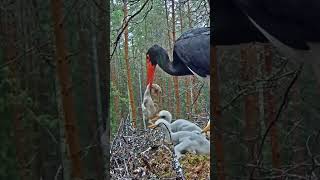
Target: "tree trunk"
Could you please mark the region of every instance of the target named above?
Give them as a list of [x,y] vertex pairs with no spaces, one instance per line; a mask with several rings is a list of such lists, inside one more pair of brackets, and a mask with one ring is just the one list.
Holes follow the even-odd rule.
[[[168,41],[169,52],[169,56],[172,60],[172,55],[171,57],[172,51],[172,42],[171,38],[172,39],[170,31],[169,17],[169,13],[168,4],[167,0],[163,0],[165,1],[165,5],[166,19],[167,25]],[[168,92],[167,100],[168,104],[167,108],[168,106],[168,111],[173,112],[171,113],[175,113],[173,111],[172,97],[171,92],[172,92],[172,88],[171,79],[168,79],[167,84],[168,84],[167,88],[168,86],[167,94]]]
[[[108,43],[110,40],[109,32],[108,28],[110,19],[110,12],[108,12],[108,8],[106,8],[110,6],[110,1],[100,0],[99,3],[100,8],[96,8],[98,12],[98,32],[97,37],[98,53],[97,51],[98,58],[99,84],[100,96],[98,96],[101,102],[100,104],[101,116],[102,117],[98,117],[98,121],[96,125],[96,129],[98,129],[97,141],[99,148],[97,148],[98,156],[97,158],[101,158],[98,164],[102,169],[99,170],[99,179],[109,177],[109,163],[108,163],[110,156],[110,152],[108,144],[110,140],[110,123],[109,118],[110,120],[109,110],[110,88],[109,84],[110,76],[110,65],[109,67],[110,59],[110,47]],[[101,176],[104,174],[104,177]]]
[[187,77],[185,79],[185,83],[186,99],[186,113],[191,113],[190,111],[191,99],[190,86],[189,88],[190,84],[190,79],[191,78]]
[[[194,103],[194,107],[190,107],[190,111],[194,111],[196,114],[197,108],[197,102],[194,102],[194,96],[196,91],[197,93],[196,88],[196,77],[194,76],[190,76],[189,78],[191,82],[190,91],[190,100],[193,105]],[[188,16],[187,14],[188,20],[188,24],[190,30],[193,26],[192,25],[192,17],[190,4],[190,0],[188,0],[187,5],[187,10]]]
[[[176,110],[176,117],[180,117],[181,110],[180,109],[180,102],[179,89],[179,85],[178,76],[173,76],[174,87],[175,93]],[[175,21],[175,5],[174,0],[170,1],[172,2],[172,47],[174,47],[174,43],[176,38],[175,37],[176,32],[175,29],[176,22]],[[173,54],[173,49],[171,49],[171,54]],[[174,56],[171,56],[171,60],[173,57]]]
[[[95,80],[94,76],[94,65],[93,61],[89,57],[90,52],[89,43],[89,32],[87,28],[82,27],[83,21],[81,14],[88,15],[91,11],[82,12],[85,10],[79,10],[78,15],[78,26],[79,48],[80,52],[79,57],[80,66],[82,67],[83,71],[82,71],[85,75],[83,78],[84,84],[85,98],[85,102],[87,106],[87,112],[85,113],[87,122],[89,125],[88,132],[90,132],[91,138],[93,141],[93,143],[99,145],[92,148],[92,154],[94,165],[89,164],[90,168],[94,166],[95,175],[95,179],[102,180],[104,176],[103,171],[103,157],[101,151],[100,152],[101,147],[99,141],[99,136],[97,132],[98,125],[97,106],[97,92]],[[99,118],[102,119],[104,118]]]
[[71,157],[72,171],[71,176],[75,179],[80,178],[78,179],[83,179],[83,170],[82,163],[80,157],[80,146],[78,134],[78,130],[76,124],[75,114],[74,107],[74,103],[71,88],[72,87],[71,83],[69,66],[66,47],[65,42],[64,28],[62,20],[62,9],[63,4],[61,0],[51,0],[52,11],[52,15],[54,24],[54,31],[56,50],[56,55],[57,69],[59,84],[61,88],[62,101],[62,105],[64,116],[64,124],[66,135],[67,143],[69,147]]
[[[264,90],[265,107],[266,119],[266,126],[270,126],[268,125],[275,119],[276,115],[276,108],[275,110],[276,105],[275,100],[273,88],[269,88],[269,89]],[[271,145],[272,159],[272,164],[273,168],[278,169],[280,168],[280,151],[278,141],[278,131],[277,124],[275,124],[271,127],[270,132]],[[264,66],[265,66],[266,77],[272,75],[272,56],[271,47],[270,45],[266,45],[264,46],[265,58],[265,62]]]
[[108,121],[109,111],[109,94],[110,66],[109,67],[110,60],[110,50],[109,52],[110,47],[108,43],[110,39],[109,34],[108,28],[107,27],[109,23],[107,23],[110,19],[110,13],[106,11],[109,6],[110,1],[102,0],[100,0],[99,6],[103,9],[97,8],[98,14],[98,26],[99,26],[98,30],[99,30],[97,35],[98,39],[97,41],[98,45],[98,61],[99,69],[100,83],[101,101],[102,101],[101,105],[102,111],[102,119],[98,123],[99,128],[101,128],[100,133],[104,132],[109,135],[109,128],[107,128],[107,123],[109,126],[109,119]]
[[[126,63],[127,77],[129,93],[129,97],[131,110],[132,116],[132,124],[135,129],[136,125],[136,110],[134,102],[133,88],[132,86],[131,75],[129,59],[128,41],[128,25],[125,29],[124,33],[125,39],[125,43],[124,41],[125,47],[125,59]],[[127,4],[127,0],[124,0],[124,16],[126,19],[127,22],[128,11]]]
[[192,79],[192,100],[193,98],[192,102],[193,106],[192,109],[194,110],[192,110],[195,114],[199,113],[198,110],[198,103],[199,97],[197,98],[199,91],[198,87],[197,89],[197,84],[196,82],[197,80],[195,76],[193,76]]
[[172,52],[172,46],[171,41],[172,43],[171,38],[172,40],[170,33],[171,35],[170,31],[169,18],[169,12],[168,7],[167,0],[163,0],[165,1],[165,8],[166,16],[167,28],[168,38],[168,42],[170,53]]
[[167,82],[168,80],[168,88],[167,92],[168,96],[167,97],[168,104],[167,108],[168,106],[168,111],[171,112],[173,112],[172,96],[172,85],[171,78],[168,78]]
[[191,30],[192,26],[192,17],[191,13],[190,0],[188,0],[187,4],[188,16],[189,27]]
[[[24,130],[22,125],[23,115],[23,107],[20,101],[11,102],[13,125],[14,141],[15,149],[17,170],[21,180],[27,180],[28,178],[26,164],[25,147],[24,149],[26,139]],[[10,5],[5,11],[3,19],[3,30],[6,35],[4,43],[4,55],[5,61],[9,63],[12,60],[17,56],[18,51],[15,45],[17,41],[17,29],[18,23],[16,15],[17,2],[13,1]],[[9,66],[10,73],[9,74],[9,78],[14,81],[12,87],[13,92],[12,93],[14,97],[18,97],[19,93],[19,82],[17,72],[17,67],[16,63],[11,63]],[[8,4],[11,2],[7,2],[4,4]]]
[[[186,113],[190,113],[190,92],[189,85],[190,77],[188,76],[184,78],[185,80],[185,91],[186,101],[185,108],[186,106],[185,111]],[[184,9],[183,6],[183,5],[180,1],[179,5],[180,19],[180,30],[182,35],[184,27],[183,22],[183,18],[182,14],[183,14],[182,10]]]
[[210,84],[212,85],[210,89],[210,96],[211,96],[210,100],[211,106],[210,105],[211,113],[211,119],[215,119],[215,128],[212,127],[213,123],[211,123],[212,135],[210,139],[210,143],[214,145],[214,147],[216,158],[216,169],[217,179],[220,180],[225,180],[225,170],[224,159],[223,140],[221,128],[222,128],[222,113],[220,107],[220,99],[219,78],[217,56],[216,49],[215,47],[211,47],[211,75]]
[[184,29],[183,22],[183,14],[182,16],[183,12],[183,3],[179,2],[179,11],[180,25],[180,31],[182,35],[183,31],[183,27]]
[[[258,123],[257,120],[259,117],[258,94],[258,92],[254,89],[249,87],[253,92],[245,95],[244,100],[244,108],[245,130],[245,134],[246,144],[248,152],[248,163],[256,163],[258,152],[258,146],[257,141],[259,136],[257,131],[258,127]],[[246,83],[254,81],[257,75],[256,66],[257,68],[257,60],[255,48],[252,44],[250,46],[241,48],[241,52],[240,65],[241,66],[240,75],[243,82]],[[251,168],[249,168],[248,171],[249,173]]]
[[[64,116],[62,104],[62,100],[61,89],[58,79],[57,73],[56,72],[55,85],[57,94],[56,96],[57,100],[57,104],[58,108],[57,107],[59,120],[59,140],[61,160],[62,164],[63,172],[63,179],[66,180],[71,180],[71,168],[70,153],[69,149],[67,145],[67,141],[66,134],[63,122],[64,118],[65,120]],[[44,138],[41,138],[41,145],[44,146],[41,150],[46,149],[44,145],[45,145],[46,142]],[[43,153],[41,153],[42,159],[42,160],[46,159],[46,155]]]
[[[112,65],[111,75],[112,83],[116,91],[118,91],[118,86],[117,75],[116,71],[117,72],[115,65],[115,63],[113,67]],[[114,97],[114,110],[115,112],[119,112],[119,97],[120,96],[116,95]],[[118,117],[118,113],[116,113],[115,118],[116,120],[120,120],[119,116]],[[121,121],[117,122],[119,124],[121,123],[119,122]]]

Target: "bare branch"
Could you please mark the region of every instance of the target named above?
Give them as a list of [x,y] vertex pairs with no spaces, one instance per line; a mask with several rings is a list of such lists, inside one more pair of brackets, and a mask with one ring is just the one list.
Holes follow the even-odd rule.
[[[293,78],[285,92],[282,103],[280,106],[275,119],[270,123],[263,136],[261,143],[259,147],[259,151],[257,163],[257,166],[260,166],[260,164],[262,161],[262,156],[261,158],[262,150],[263,146],[267,136],[270,131],[272,127],[279,119],[282,111],[287,101],[288,103],[288,96],[291,89],[298,78],[300,73],[301,73],[302,67],[303,69],[303,65],[302,63],[296,73],[295,77]],[[249,180],[250,179],[254,178],[252,177],[256,168],[253,168],[251,172]]]
[[[145,2],[139,10],[129,17],[127,21],[126,20],[125,24],[122,24],[122,26],[121,30],[118,34],[116,38],[116,41],[112,44],[114,44],[114,48],[111,54],[111,57],[110,58],[111,60],[115,52],[119,41],[124,31],[127,27],[130,21],[142,11],[145,7],[149,1],[150,0],[146,0]],[[127,17],[124,18],[124,19],[125,20]]]

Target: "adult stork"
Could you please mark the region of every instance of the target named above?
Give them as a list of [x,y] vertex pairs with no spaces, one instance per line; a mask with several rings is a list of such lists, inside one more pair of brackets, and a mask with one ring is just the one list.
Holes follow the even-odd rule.
[[215,8],[213,14],[215,26],[213,30],[214,36],[211,40],[211,45],[232,45],[251,42],[271,42],[279,51],[281,53],[290,59],[298,61],[305,61],[313,66],[318,81],[320,84],[320,25],[317,21],[320,17],[320,0],[233,0],[214,0],[213,3]]
[[174,45],[173,54],[173,59],[174,60],[170,61],[167,51],[159,45],[154,45],[150,47],[146,54],[147,72],[147,84],[152,84],[154,78],[156,66],[158,65],[167,73],[173,76],[195,75],[199,77],[206,78],[210,76],[210,27],[204,27],[202,28],[198,28],[192,29],[182,34],[176,41]]

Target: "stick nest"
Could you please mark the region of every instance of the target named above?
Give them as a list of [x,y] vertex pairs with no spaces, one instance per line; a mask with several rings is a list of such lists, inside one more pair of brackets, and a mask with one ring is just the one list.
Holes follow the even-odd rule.
[[179,160],[179,164],[174,162],[173,145],[169,144],[164,141],[164,134],[160,129],[152,130],[133,130],[128,124],[122,123],[115,138],[113,140],[111,148],[110,171],[111,179],[189,179],[207,179],[210,171],[210,160],[209,156],[197,155],[188,153]]

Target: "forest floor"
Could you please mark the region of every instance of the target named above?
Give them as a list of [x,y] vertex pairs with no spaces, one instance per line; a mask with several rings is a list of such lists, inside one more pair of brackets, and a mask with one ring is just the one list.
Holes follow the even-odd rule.
[[[111,149],[111,168],[110,173],[112,179],[186,179],[188,180],[197,179],[201,180],[208,179],[210,171],[210,155],[204,155],[186,154],[178,161],[173,153],[173,146],[163,140],[164,135],[159,128],[154,130],[146,129],[148,130],[135,130],[129,125],[128,118],[122,121],[120,125],[117,133],[112,142]],[[207,117],[195,116],[193,119],[195,123],[201,127],[204,127],[207,121]]]

